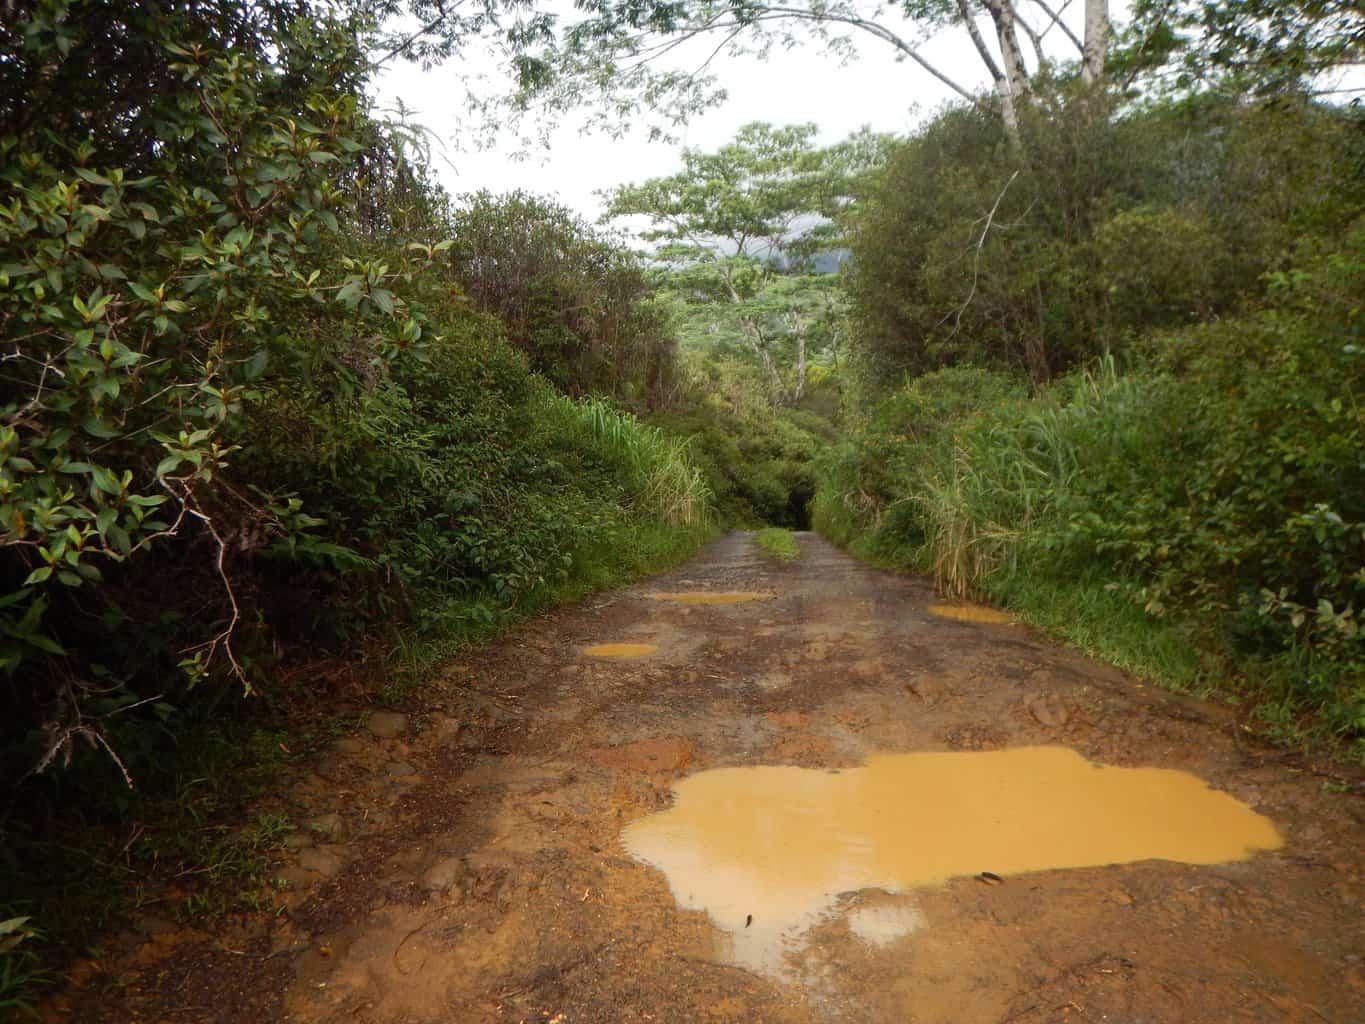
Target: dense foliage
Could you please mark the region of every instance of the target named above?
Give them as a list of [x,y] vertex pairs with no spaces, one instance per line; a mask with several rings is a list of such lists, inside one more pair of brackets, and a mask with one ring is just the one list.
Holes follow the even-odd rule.
[[639,262],[619,245],[599,235],[569,211],[548,200],[523,193],[500,196],[482,193],[466,198],[451,217],[452,247],[447,255],[464,292],[476,308],[497,315],[515,345],[526,353],[534,370],[568,391],[605,393],[640,404],[656,404],[671,385],[675,345],[665,311],[652,301],[652,289]]
[[1024,125],[1029,155],[1021,164],[1000,157],[1006,144],[996,123],[969,109],[950,111],[894,151],[884,173],[854,214],[852,299],[864,379],[874,390],[903,376],[966,362],[1014,370],[1039,383],[1107,352],[1125,353],[1135,338],[1153,329],[1179,326],[1226,314],[1259,290],[1261,274],[1286,267],[1302,237],[1328,236],[1360,210],[1365,139],[1359,112],[1288,98],[1272,106],[1250,106],[1213,95],[1137,109],[1108,119],[1089,118],[1061,87],[1050,107]]
[[[0,764],[15,787],[5,803],[0,898],[66,940],[98,922],[92,900],[81,922],[63,921],[49,897],[104,877],[73,837],[142,818],[159,793],[188,806],[176,780],[253,708],[304,701],[301,666],[337,656],[382,659],[398,637],[468,638],[522,610],[680,557],[710,528],[711,495],[685,444],[586,394],[591,390],[645,403],[672,378],[673,345],[635,260],[540,199],[476,197],[461,208],[431,184],[403,133],[371,116],[362,89],[368,65],[357,44],[358,23],[303,5],[148,5],[115,17],[102,9],[53,1],[28,6],[0,31],[0,501]],[[132,844],[128,864],[177,862],[167,846]],[[248,744],[213,766],[214,777],[253,768]],[[6,936],[0,970],[20,963]],[[29,89],[35,108],[13,102]]]
[[919,377],[879,402],[861,434],[826,458],[816,514],[819,528],[877,558],[930,569],[948,592],[993,595],[1119,661],[1184,685],[1223,685],[1235,679],[1259,701],[1258,715],[1285,731],[1307,710],[1316,715],[1314,728],[1347,740],[1365,735],[1365,634],[1359,617],[1365,600],[1365,355],[1360,312],[1365,305],[1365,236],[1359,221],[1341,245],[1268,277],[1264,296],[1240,316],[1154,335],[1134,368],[1120,373],[1112,360],[1068,376],[1030,397],[1022,381],[978,368],[946,369]]
[[675,435],[689,438],[689,454],[704,474],[721,519],[730,524],[749,527],[769,524],[796,529],[809,528],[809,505],[816,488],[815,458],[836,435],[839,399],[836,378],[817,369],[799,405],[773,408],[764,374],[750,360],[707,347],[684,348],[679,386],[667,404],[648,418]]

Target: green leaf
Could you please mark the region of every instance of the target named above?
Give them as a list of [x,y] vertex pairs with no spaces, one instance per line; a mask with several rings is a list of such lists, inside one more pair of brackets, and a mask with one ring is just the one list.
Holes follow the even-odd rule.
[[51,566],[43,566],[33,570],[25,580],[22,586],[28,586],[34,584],[43,582],[51,576],[53,570]]
[[109,426],[97,417],[92,416],[86,418],[82,423],[82,428],[87,433],[95,437],[103,439],[112,439],[121,436],[119,431]]
[[45,634],[34,633],[26,635],[23,639],[28,643],[48,653],[60,656],[67,654],[66,649]]
[[264,372],[268,364],[269,355],[267,350],[261,349],[252,356],[244,365],[244,378],[249,381],[258,379]]

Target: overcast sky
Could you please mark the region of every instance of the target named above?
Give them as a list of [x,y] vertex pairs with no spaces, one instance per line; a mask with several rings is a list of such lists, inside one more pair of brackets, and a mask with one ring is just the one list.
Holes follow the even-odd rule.
[[[833,143],[866,124],[879,132],[905,134],[954,94],[911,62],[896,62],[891,46],[872,40],[861,45],[861,59],[843,66],[814,47],[772,54],[764,64],[751,57],[718,58],[712,66],[730,97],[722,107],[701,115],[679,132],[682,144],[709,150],[727,142],[741,125],[755,120],[776,123],[817,122],[824,142]],[[601,212],[595,190],[673,172],[680,164],[677,145],[648,141],[642,130],[623,140],[581,135],[569,126],[557,131],[548,152],[539,152],[522,162],[512,158],[518,147],[512,138],[484,152],[460,151],[460,96],[455,67],[449,65],[426,72],[413,64],[395,63],[384,71],[374,86],[380,104],[392,106],[398,98],[413,112],[413,119],[447,142],[444,158],[435,158],[439,178],[452,193],[522,188],[553,196],[592,220]],[[928,43],[921,52],[954,79],[969,87],[984,87],[988,77],[966,34],[958,29]],[[694,67],[714,45],[714,41],[696,54],[679,50],[679,66]],[[1071,57],[1075,51],[1054,45],[1063,41],[1054,29],[1053,53]],[[1079,36],[1079,2],[1066,17]],[[1127,3],[1115,3],[1116,12],[1126,10]]]

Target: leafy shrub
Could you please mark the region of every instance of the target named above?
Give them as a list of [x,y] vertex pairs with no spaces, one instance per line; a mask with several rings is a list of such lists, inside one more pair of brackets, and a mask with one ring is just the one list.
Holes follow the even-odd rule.
[[669,406],[650,414],[650,420],[674,435],[690,438],[690,455],[703,473],[722,521],[734,525],[775,525],[805,529],[809,522],[808,506],[815,489],[814,457],[831,439],[835,429],[828,419],[800,408],[773,408],[756,369],[742,362],[704,358],[694,358],[683,370],[686,390],[672,399]]
[[[79,943],[83,930],[109,925],[110,892],[157,865],[256,861],[227,842],[194,847],[242,809],[229,784],[269,767],[280,736],[261,748],[240,739],[287,704],[326,721],[325,684],[303,668],[331,656],[384,659],[390,646],[435,652],[543,604],[682,557],[708,533],[712,498],[686,444],[602,404],[566,399],[510,341],[525,324],[473,308],[463,295],[451,204],[365,107],[355,24],[304,4],[135,5],[124,12],[39,0],[0,26],[0,83],[22,85],[51,107],[55,82],[70,86],[70,109],[52,114],[59,133],[0,95],[0,640],[0,763],[11,786],[0,846],[0,906],[34,918],[55,943]],[[572,265],[521,283],[558,301],[592,296],[592,312],[562,310],[586,347],[560,349],[566,382],[640,397],[671,373],[670,339],[652,333],[648,296],[630,258],[601,241],[577,237]],[[134,819],[159,841],[133,843],[116,869],[98,846]],[[0,1000],[31,956],[0,936]],[[112,61],[109,79],[88,73],[93,56]],[[210,786],[223,794],[204,805],[195,794]],[[192,817],[192,830],[155,827]]]
[[580,394],[596,390],[644,404],[656,404],[670,385],[675,345],[664,313],[652,303],[652,289],[635,255],[598,234],[570,211],[548,199],[521,192],[500,196],[482,192],[464,197],[463,205],[451,214],[449,233],[453,244],[446,255],[462,290],[477,309],[496,315],[505,326],[510,342],[527,354],[532,368],[566,391]]
[[[1098,578],[1111,594],[1123,595],[1153,621],[1180,624],[1187,638],[1260,696],[1315,710],[1324,729],[1348,737],[1365,733],[1365,636],[1358,619],[1365,600],[1365,423],[1365,356],[1359,312],[1365,299],[1365,233],[1356,227],[1341,245],[1292,271],[1271,275],[1261,310],[1152,339],[1147,368],[1121,375],[1111,359],[1025,400],[978,373],[927,375],[881,405],[857,443],[839,449],[824,467],[817,523],[871,553],[930,569],[949,592],[1019,593],[1019,576],[1083,586]],[[940,382],[961,387],[961,400],[937,402],[940,419],[919,415]]]
[[866,197],[852,208],[854,355],[868,390],[885,395],[906,374],[969,362],[1026,375],[1037,385],[1110,352],[1124,357],[1132,341],[1151,331],[1230,313],[1255,295],[1262,273],[1287,269],[1304,237],[1334,238],[1365,201],[1359,170],[1365,155],[1360,111],[1286,96],[1272,106],[1254,106],[1206,94],[1176,103],[1141,104],[1104,120],[1078,115],[1076,99],[1057,83],[1039,82],[1039,108],[1025,125],[1024,160],[1005,159],[1000,124],[972,109],[951,109],[894,149]]

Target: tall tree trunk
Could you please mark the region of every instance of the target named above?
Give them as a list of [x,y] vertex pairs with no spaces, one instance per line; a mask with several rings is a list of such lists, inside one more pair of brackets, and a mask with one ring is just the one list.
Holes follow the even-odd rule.
[[775,407],[787,404],[788,398],[787,389],[760,326],[747,318],[742,318],[745,329],[751,340],[751,344],[761,363],[769,376],[770,384],[770,402]]
[[1017,149],[1021,146],[1018,117],[1014,101],[1014,94],[1009,81],[987,46],[975,21],[975,14],[968,0],[957,0],[959,16],[992,80],[999,99],[1000,113],[1011,145]]
[[1017,151],[1022,148],[1019,120],[1019,107],[1027,102],[1031,95],[1031,84],[1018,36],[1016,13],[1012,0],[982,0],[995,26],[1001,53],[1004,73],[996,83],[1000,101],[1002,117],[1010,144]]
[[1082,66],[1082,79],[1084,84],[1090,87],[1101,86],[1104,81],[1110,29],[1108,0],[1085,0],[1084,40]]
[[793,387],[790,392],[790,403],[794,405],[800,401],[804,393],[807,375],[807,355],[806,332],[805,326],[800,322],[798,317],[791,317],[788,322],[796,340],[796,356]]
[[996,28],[1005,73],[1013,96],[1018,100],[1027,100],[1031,93],[1031,84],[1019,40],[1016,13],[1012,0],[982,0]]

